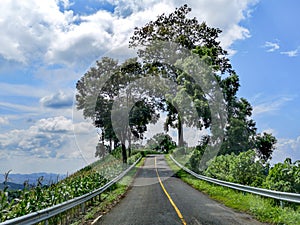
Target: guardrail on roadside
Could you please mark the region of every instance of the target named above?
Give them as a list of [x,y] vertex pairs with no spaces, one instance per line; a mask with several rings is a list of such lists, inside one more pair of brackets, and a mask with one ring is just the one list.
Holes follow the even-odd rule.
[[199,179],[207,181],[216,184],[234,189],[266,197],[268,197],[282,201],[292,202],[296,203],[300,203],[300,194],[286,192],[282,192],[276,191],[260,188],[243,185],[220,180],[208,177],[201,175],[198,174],[185,167],[179,163],[174,159],[172,155],[170,155],[170,158],[181,168],[185,171]]
[[115,178],[98,189],[84,195],[53,206],[48,208],[19,217],[9,220],[0,223],[0,225],[26,225],[35,224],[40,222],[45,221],[45,224],[49,224],[47,220],[57,215],[65,212],[77,206],[81,205],[83,210],[81,211],[84,211],[84,203],[94,198],[102,193],[110,187],[121,179],[140,161],[141,157],[137,160],[137,161],[119,175]]

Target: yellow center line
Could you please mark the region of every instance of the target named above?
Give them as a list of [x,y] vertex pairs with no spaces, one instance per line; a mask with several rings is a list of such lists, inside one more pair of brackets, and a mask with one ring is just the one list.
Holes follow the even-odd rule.
[[183,225],[186,225],[187,224],[182,215],[180,211],[176,205],[173,201],[169,194],[165,188],[162,182],[157,169],[156,162],[156,156],[155,159],[155,167],[157,176],[160,184],[164,192],[169,200],[171,204],[175,210]]

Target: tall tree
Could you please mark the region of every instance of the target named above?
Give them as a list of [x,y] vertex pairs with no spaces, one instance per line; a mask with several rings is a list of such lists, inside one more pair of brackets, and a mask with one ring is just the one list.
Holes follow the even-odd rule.
[[[90,69],[77,84],[77,108],[82,109],[85,117],[92,118],[96,127],[102,128],[103,140],[115,140],[118,136],[113,129],[111,118],[111,113],[116,99],[123,99],[118,110],[121,118],[130,112],[129,121],[121,121],[119,125],[122,132],[121,136],[123,163],[127,159],[125,140],[131,142],[131,130],[135,137],[141,137],[148,124],[154,121],[158,110],[163,110],[167,112],[167,117],[164,129],[168,130],[170,126],[178,129],[178,147],[183,146],[183,129],[184,125],[196,127],[200,129],[206,129],[210,128],[211,134],[217,133],[213,125],[213,117],[228,121],[226,128],[220,126],[218,132],[226,131],[220,154],[237,153],[259,146],[254,143],[264,142],[262,138],[255,139],[256,132],[255,123],[251,118],[252,108],[246,99],[239,99],[236,95],[240,85],[238,76],[233,69],[227,56],[227,51],[222,48],[218,40],[221,29],[208,27],[205,23],[199,23],[196,18],[188,18],[188,14],[192,9],[185,5],[168,15],[163,14],[155,21],[151,21],[141,28],[135,28],[134,35],[130,38],[129,47],[138,48],[139,59],[130,59],[121,64],[109,58],[105,58],[97,62],[97,66]],[[207,70],[203,72],[212,75],[214,79],[212,82],[217,83],[221,89],[222,100],[218,96],[215,101],[225,102],[226,108],[215,106],[213,110],[209,102],[213,98],[206,89],[211,80],[204,81],[200,87],[192,75],[186,72],[194,62],[190,59],[185,60],[179,68],[177,63],[186,52],[192,53],[198,57],[199,62],[205,62]],[[164,86],[156,83],[156,87],[151,88],[134,82],[143,77],[156,77],[165,78],[177,84],[173,94],[168,92],[169,99],[164,91]],[[189,110],[191,105],[196,109],[197,117]],[[163,43],[169,43],[170,51]],[[260,146],[262,153],[267,151]],[[227,112],[229,118],[223,118]],[[158,41],[158,45],[152,45]],[[214,135],[210,135],[212,140]]]
[[[133,100],[135,93],[134,87],[128,88],[128,85],[132,83],[143,75],[141,65],[136,59],[129,59],[120,65],[118,61],[105,57],[96,63],[96,67],[91,67],[77,83],[76,87],[78,92],[76,96],[77,104],[77,109],[82,110],[85,118],[91,118],[95,127],[100,128],[102,133],[101,138],[102,143],[98,145],[96,155],[99,155],[99,146],[104,146],[104,140],[109,140],[109,142],[118,138],[121,139],[123,163],[127,163],[127,155],[125,142],[131,142],[131,137],[130,126],[136,135],[138,132],[140,137],[146,130],[146,126],[151,120],[155,111],[153,107],[150,103],[145,104],[139,103],[136,104],[130,113],[128,106]],[[113,107],[117,99],[123,99],[117,111],[113,111]],[[111,121],[112,112],[120,114],[119,121]],[[129,117],[129,123],[127,125],[125,118]]]
[[223,154],[222,155],[234,153],[238,155],[240,152],[244,152],[254,148],[255,144],[255,139],[256,131],[255,122],[251,118],[252,112],[252,108],[250,104],[246,99],[243,98],[239,99],[235,98],[230,101],[231,107],[228,109],[230,110],[229,115],[228,123],[226,129],[226,133],[219,155]]
[[[175,82],[188,93],[194,102],[196,102],[195,106],[201,119],[197,118],[193,124],[201,128],[204,126],[208,128],[211,123],[208,103],[200,86],[195,84],[195,81],[175,65],[176,56],[174,59],[174,64],[157,61],[163,54],[163,49],[159,48],[152,48],[152,44],[158,41],[176,43],[179,47],[175,54],[183,49],[191,51],[201,59],[208,63],[215,75],[217,80],[221,83],[221,76],[216,74],[227,74],[231,77],[238,77],[233,70],[228,58],[226,57],[227,53],[220,45],[220,43],[217,39],[222,30],[209,27],[204,23],[199,23],[196,18],[188,19],[187,14],[192,10],[186,4],[169,15],[162,14],[156,21],[151,21],[141,28],[136,28],[133,36],[131,37],[130,46],[135,48],[141,46],[145,47],[138,50],[138,53],[145,63],[150,65],[160,72],[162,77],[167,77]],[[168,102],[166,108],[168,115],[165,125],[167,131],[169,126],[178,128],[178,145],[182,147],[183,143],[182,137],[183,135],[183,124],[185,120],[175,107],[169,106],[174,102]],[[227,78],[224,79],[229,81],[224,83],[224,93],[227,92],[228,99],[235,95],[239,85],[238,82],[233,83]]]

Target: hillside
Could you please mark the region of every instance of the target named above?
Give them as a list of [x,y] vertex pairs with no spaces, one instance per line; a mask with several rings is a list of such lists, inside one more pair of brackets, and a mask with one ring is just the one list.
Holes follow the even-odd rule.
[[[43,177],[43,179],[42,184],[45,185],[52,183],[56,183],[56,182],[66,178],[66,175],[60,174],[48,173],[40,172],[42,173],[23,174],[9,174],[9,180],[8,180],[11,184],[15,184],[11,186],[14,187],[14,186],[18,187],[18,186],[15,185],[20,185],[23,187],[24,182],[28,180],[28,184],[35,186],[37,182],[38,178]],[[2,185],[4,181],[4,175],[0,176],[0,184]],[[1,188],[2,190],[2,186],[0,186]]]
[[[11,182],[7,182],[8,190],[16,190],[23,189],[24,186],[21,184],[19,184]],[[3,183],[0,183],[0,190],[3,190],[5,186]]]

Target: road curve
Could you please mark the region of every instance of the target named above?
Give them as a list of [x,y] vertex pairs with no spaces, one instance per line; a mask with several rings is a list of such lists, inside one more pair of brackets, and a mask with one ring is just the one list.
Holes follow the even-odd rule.
[[235,211],[211,199],[206,195],[196,190],[180,180],[176,178],[164,159],[164,155],[151,155],[146,158],[144,166],[139,169],[137,176],[134,181],[132,189],[129,190],[125,198],[107,214],[102,217],[96,224],[101,225],[174,225],[178,224],[199,225],[260,225],[264,224],[255,220],[249,215]]

